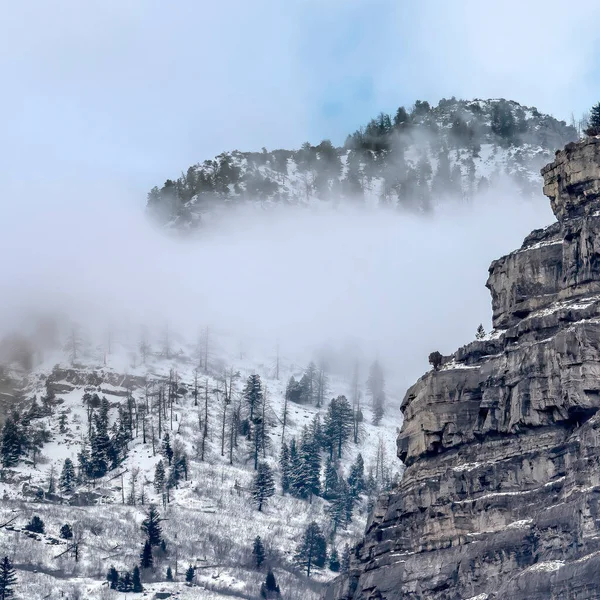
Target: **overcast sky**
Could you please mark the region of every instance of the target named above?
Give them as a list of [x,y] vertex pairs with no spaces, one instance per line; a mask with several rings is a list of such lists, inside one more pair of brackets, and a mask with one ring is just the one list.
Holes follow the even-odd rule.
[[0,170],[6,189],[34,188],[34,183],[114,181],[143,196],[150,186],[224,150],[295,147],[307,140],[314,142],[327,137],[341,144],[346,134],[381,110],[391,111],[422,98],[436,103],[441,97],[507,97],[568,119],[598,100],[600,1],[579,0],[576,11],[557,0],[487,2],[479,0],[222,0],[218,2],[145,0],[67,0],[18,2],[0,1],[0,68],[3,84],[0,107],[3,118]]

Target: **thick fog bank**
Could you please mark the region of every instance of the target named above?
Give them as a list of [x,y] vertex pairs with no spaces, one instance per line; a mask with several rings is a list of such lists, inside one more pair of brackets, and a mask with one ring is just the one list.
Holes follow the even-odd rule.
[[102,329],[110,323],[126,323],[132,333],[144,325],[157,334],[166,325],[193,342],[201,328],[208,325],[243,338],[278,339],[284,351],[324,346],[369,360],[379,356],[398,385],[409,384],[427,368],[427,354],[436,349],[445,354],[472,339],[479,322],[490,329],[490,300],[485,284],[490,261],[518,247],[529,230],[549,224],[553,220],[545,198],[528,203],[498,192],[469,206],[450,204],[430,216],[410,215],[393,210],[280,209],[272,212],[241,210],[194,240],[177,240],[153,229],[129,200],[104,190],[77,201],[51,196],[31,212],[22,198],[14,202],[10,218],[0,224],[0,248],[4,262],[0,285],[0,330],[4,333],[14,328],[20,316],[55,310],[91,328]]

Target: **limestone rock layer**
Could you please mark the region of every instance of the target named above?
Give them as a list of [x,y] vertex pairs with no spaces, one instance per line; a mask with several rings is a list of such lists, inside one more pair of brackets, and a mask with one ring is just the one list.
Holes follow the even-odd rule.
[[470,343],[444,359],[441,369],[424,374],[407,392],[402,404],[404,422],[397,441],[399,457],[407,466],[402,482],[391,492],[381,497],[370,519],[363,541],[356,547],[349,572],[336,579],[326,593],[327,600],[408,599],[455,600],[537,600],[562,599],[583,600],[600,598],[600,263],[600,137],[567,145],[543,171],[545,193],[550,199],[557,222],[528,236],[520,249],[492,263],[487,284],[491,292],[494,331],[485,338]]

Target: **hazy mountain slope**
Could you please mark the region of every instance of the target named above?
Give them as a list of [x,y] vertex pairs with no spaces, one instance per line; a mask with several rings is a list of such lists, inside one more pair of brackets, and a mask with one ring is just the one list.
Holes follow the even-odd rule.
[[148,195],[148,210],[160,220],[181,227],[195,227],[217,210],[244,202],[258,203],[264,206],[285,203],[303,205],[323,202],[397,206],[415,210],[429,210],[446,199],[471,200],[479,193],[507,179],[522,196],[530,196],[539,190],[539,170],[552,156],[555,150],[577,137],[576,128],[532,108],[501,99],[464,101],[453,99],[440,101],[437,107],[418,101],[409,113],[401,106],[394,117],[383,113],[350,136],[343,147],[335,149],[327,139],[316,146],[306,143],[298,150],[280,150],[256,152],[230,151],[190,167],[176,180],[167,180],[162,188],[154,187]]
[[[144,536],[139,526],[150,501],[158,504],[165,521],[162,525],[169,553],[157,561],[155,575],[143,574],[146,591],[180,591],[182,598],[256,597],[267,572],[250,566],[253,539],[260,534],[285,598],[317,598],[322,584],[334,575],[328,569],[316,570],[310,582],[293,563],[293,554],[308,521],[316,520],[329,532],[329,502],[315,496],[311,502],[281,494],[278,459],[281,445],[283,398],[290,375],[300,376],[305,368],[283,354],[279,360],[279,380],[270,344],[257,344],[241,352],[236,340],[212,333],[207,371],[197,365],[206,357],[193,345],[173,342],[171,359],[158,352],[150,352],[145,365],[141,363],[136,342],[127,342],[125,337],[100,346],[82,343],[74,366],[65,352],[47,352],[43,362],[25,380],[12,406],[26,415],[36,395],[39,410],[31,420],[30,431],[46,430],[51,434],[33,464],[31,451],[22,457],[17,466],[4,469],[0,489],[4,499],[0,511],[0,523],[16,520],[0,530],[0,554],[10,556],[17,569],[19,592],[30,598],[60,598],[59,589],[71,590],[69,598],[120,598],[123,594],[110,591],[102,583],[110,566],[129,571],[138,563]],[[124,463],[90,483],[78,485],[74,494],[48,493],[51,471],[57,481],[66,458],[77,464],[77,455],[87,441],[87,409],[83,400],[85,392],[103,395],[110,401],[109,424],[117,422],[118,408],[126,406],[129,393],[141,407],[149,394],[151,408],[146,421],[146,443],[139,423]],[[271,444],[265,458],[275,471],[276,494],[259,513],[249,493],[254,472],[250,444],[242,437],[230,455],[230,419],[226,418],[224,457],[221,453],[223,413],[222,376],[225,367],[239,371],[240,377],[234,381],[232,405],[240,401],[242,385],[250,374],[259,373],[267,389],[268,405],[266,413]],[[173,405],[173,419],[162,423],[174,444],[180,444],[189,458],[188,478],[171,491],[171,501],[165,507],[153,484],[156,464],[162,459],[159,439],[152,450],[151,428],[157,429],[156,392],[176,370],[179,390]],[[377,463],[378,448],[384,447],[387,457],[393,457],[399,402],[389,397],[387,414],[379,428],[371,425],[372,411],[365,406],[363,429],[359,445],[349,444],[340,463],[345,475],[358,452],[362,452],[367,470]],[[334,542],[341,554],[345,543],[353,543],[362,533],[367,518],[369,499],[363,494],[348,528],[338,531]],[[290,403],[285,438],[298,437],[319,410],[315,406]],[[59,557],[69,546],[57,535],[62,524],[69,523],[82,538],[78,563],[69,552]],[[205,385],[208,390],[208,432],[204,462],[200,458],[201,436],[198,423],[204,412]],[[350,393],[350,381],[331,374],[328,397]],[[31,535],[22,529],[33,515],[39,515],[46,524],[46,535]],[[183,585],[184,572],[190,564],[198,567],[194,588]],[[176,563],[179,569],[173,584],[164,582],[166,566],[171,566],[175,574]],[[386,480],[401,465],[384,466]],[[200,387],[197,407],[193,395],[196,376]]]

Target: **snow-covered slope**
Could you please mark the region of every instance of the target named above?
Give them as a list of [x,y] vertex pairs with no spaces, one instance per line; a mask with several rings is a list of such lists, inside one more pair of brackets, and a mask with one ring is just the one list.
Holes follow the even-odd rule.
[[[168,553],[157,557],[154,572],[142,571],[146,592],[168,592],[179,598],[256,598],[267,571],[252,566],[252,543],[258,534],[264,542],[268,559],[286,599],[317,598],[322,584],[335,575],[327,569],[317,570],[309,581],[293,561],[294,552],[308,522],[315,520],[330,533],[329,502],[317,496],[310,501],[281,494],[279,459],[285,387],[290,376],[300,377],[304,370],[303,357],[281,355],[276,364],[271,343],[245,344],[243,353],[236,339],[211,332],[208,368],[204,368],[205,353],[192,345],[175,344],[168,359],[160,352],[150,351],[143,365],[136,343],[116,342],[86,351],[81,346],[74,362],[73,350],[46,352],[45,360],[26,376],[10,404],[23,418],[37,397],[28,432],[47,430],[51,436],[32,462],[32,452],[26,452],[16,466],[4,469],[0,489],[4,501],[0,504],[0,529],[0,556],[9,555],[17,569],[19,594],[29,599],[61,597],[98,599],[121,598],[124,594],[110,591],[105,580],[109,567],[130,571],[139,562],[144,538],[140,526],[150,503],[157,504],[164,520],[162,525]],[[151,407],[143,425],[139,420],[125,460],[103,477],[78,485],[74,494],[62,494],[57,482],[67,457],[77,466],[78,454],[87,443],[88,423],[87,408],[83,400],[85,392],[106,397],[110,404],[109,425],[116,422],[119,406],[126,408],[130,395],[140,407]],[[271,443],[265,458],[275,471],[276,493],[259,513],[249,494],[254,473],[250,444],[242,437],[230,455],[230,422],[227,414],[223,455],[223,372],[232,370],[241,374],[233,383],[232,405],[242,402],[241,391],[248,375],[259,373],[267,394],[266,415]],[[348,443],[339,466],[346,476],[359,451],[363,455],[367,473],[384,459],[384,477],[388,482],[401,467],[395,459],[395,432],[399,423],[398,400],[389,393],[384,421],[375,428],[370,407],[364,405],[364,419],[359,444]],[[189,459],[188,478],[171,491],[169,504],[153,487],[156,464],[162,459],[156,402],[157,391],[176,375],[178,391],[170,417],[160,425],[170,434],[172,445],[181,445]],[[345,544],[352,544],[363,532],[371,499],[363,493],[348,527],[337,532],[332,543],[341,554]],[[285,437],[288,442],[327,407],[289,403]],[[351,398],[350,380],[330,373],[328,398],[343,394]],[[59,537],[60,527],[68,522],[81,541],[77,563],[67,541]],[[32,534],[23,529],[34,514],[45,522],[45,534]],[[201,460],[201,422],[204,417],[207,389],[208,431],[204,460]],[[184,575],[189,565],[196,567],[194,587],[185,586]],[[165,582],[166,566],[171,566],[176,581]],[[52,478],[57,486],[55,493],[48,493]],[[194,392],[196,381],[199,389],[197,406]],[[379,468],[376,474],[379,486],[383,485]]]
[[344,147],[335,148],[326,140],[314,146],[306,142],[300,150],[279,150],[256,152],[225,152],[210,160],[191,166],[179,179],[166,181],[162,188],[155,187],[148,195],[148,209],[160,220],[179,228],[194,228],[224,209],[242,203],[252,203],[264,208],[277,205],[359,204],[396,206],[409,209],[428,210],[449,199],[471,201],[480,194],[504,181],[510,182],[512,188],[526,197],[539,192],[539,169],[550,160],[555,150],[577,137],[577,129],[540,112],[536,109],[501,99],[464,101],[454,99],[441,101],[435,108],[419,101],[409,113],[400,109],[394,118],[383,113],[349,137]]

